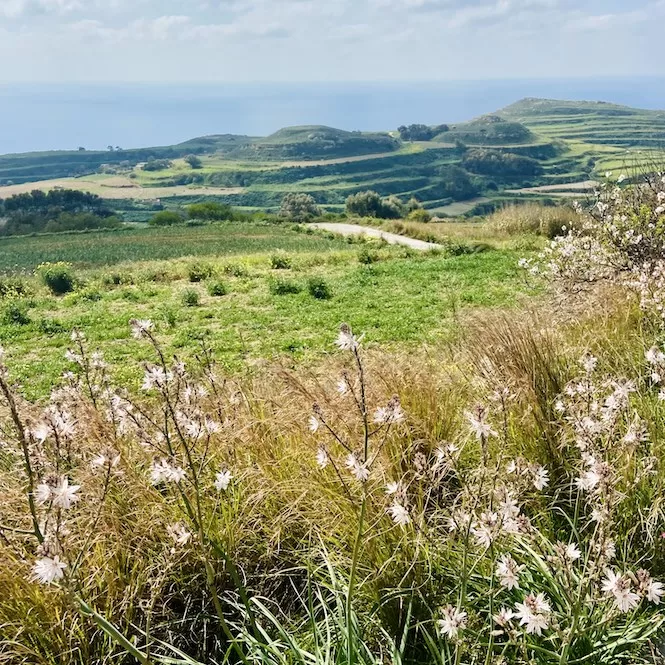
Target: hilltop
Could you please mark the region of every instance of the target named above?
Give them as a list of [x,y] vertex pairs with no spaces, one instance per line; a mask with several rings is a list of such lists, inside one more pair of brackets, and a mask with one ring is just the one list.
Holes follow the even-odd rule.
[[102,151],[68,151],[0,156],[0,199],[31,189],[73,188],[92,192],[113,202],[113,209],[127,219],[144,220],[153,205],[179,206],[210,198],[242,208],[276,209],[287,192],[308,192],[325,210],[340,210],[349,195],[372,188],[383,196],[395,195],[405,200],[415,197],[432,211],[440,215],[477,214],[517,200],[579,195],[580,183],[587,185],[607,170],[628,168],[650,160],[649,152],[665,142],[665,111],[647,111],[609,103],[526,98],[498,111],[464,122],[431,126],[417,125],[381,132],[348,131],[320,125],[286,127],[264,138],[223,134],[199,137],[175,145]]

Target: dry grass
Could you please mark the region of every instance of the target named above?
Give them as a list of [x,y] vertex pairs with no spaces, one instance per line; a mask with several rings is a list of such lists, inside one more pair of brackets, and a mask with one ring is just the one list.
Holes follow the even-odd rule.
[[500,235],[536,234],[550,238],[561,234],[564,228],[571,228],[579,223],[579,216],[570,206],[563,206],[549,207],[534,203],[526,203],[519,205],[510,205],[492,214],[487,220],[487,226],[493,232]]

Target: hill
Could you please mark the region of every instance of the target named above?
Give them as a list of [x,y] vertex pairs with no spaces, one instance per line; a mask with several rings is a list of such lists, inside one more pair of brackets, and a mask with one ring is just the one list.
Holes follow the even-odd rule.
[[[439,215],[480,214],[505,204],[526,199],[540,200],[579,195],[580,190],[608,170],[645,166],[654,161],[651,152],[665,141],[665,112],[635,109],[605,102],[585,102],[527,98],[496,112],[463,123],[402,126],[392,133],[349,131],[318,125],[286,127],[265,138],[224,134],[199,137],[173,146],[103,151],[77,151],[0,156],[0,199],[36,188],[47,190],[60,187],[90,191],[112,201],[114,210],[130,221],[144,220],[156,205],[180,206],[212,198],[234,206],[275,210],[287,192],[308,192],[327,210],[340,211],[349,195],[370,189],[384,196],[394,195],[406,200],[414,197]],[[182,158],[191,154],[199,155],[201,162],[193,166]]]
[[616,146],[637,147],[661,147],[665,141],[665,111],[644,110],[600,101],[568,101],[532,98],[526,98],[497,112],[500,117],[521,123],[534,132],[552,139],[560,139]]

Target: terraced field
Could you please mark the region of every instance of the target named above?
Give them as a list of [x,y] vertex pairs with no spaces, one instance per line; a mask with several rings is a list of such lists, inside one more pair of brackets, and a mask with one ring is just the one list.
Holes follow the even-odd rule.
[[[93,192],[111,201],[111,206],[132,221],[148,219],[153,202],[166,200],[171,208],[209,199],[248,209],[277,210],[286,192],[307,192],[327,211],[341,211],[348,196],[371,188],[382,196],[415,197],[435,214],[447,216],[483,214],[492,208],[522,199],[551,199],[577,193],[576,184],[595,180],[608,171],[630,171],[651,168],[660,161],[658,150],[665,142],[665,112],[640,110],[601,102],[570,102],[553,100],[525,99],[494,114],[450,126],[429,141],[401,141],[396,132],[370,133],[346,132],[324,127],[288,127],[266,138],[237,137],[225,135],[198,138],[177,146],[95,154],[51,153],[0,157],[0,199],[34,189],[71,188]],[[477,169],[466,157],[475,152],[494,157],[504,155],[520,168]],[[60,169],[76,171],[76,178],[46,178]],[[194,169],[184,158],[189,151],[197,154],[201,163]],[[144,162],[161,158],[165,165],[146,171]],[[140,204],[131,211],[133,200]]]

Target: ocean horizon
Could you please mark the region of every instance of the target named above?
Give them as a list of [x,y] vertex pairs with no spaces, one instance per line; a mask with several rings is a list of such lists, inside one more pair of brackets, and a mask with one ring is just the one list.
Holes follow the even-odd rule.
[[86,84],[0,84],[0,154],[69,149],[105,149],[109,145],[131,148],[174,144],[197,136],[226,133],[265,136],[285,126],[302,125],[326,125],[348,130],[381,131],[396,129],[399,125],[415,123],[435,124],[459,122],[495,111],[524,97],[539,97],[610,102],[648,109],[665,109],[665,78],[618,78],[415,82],[333,83]]

